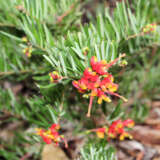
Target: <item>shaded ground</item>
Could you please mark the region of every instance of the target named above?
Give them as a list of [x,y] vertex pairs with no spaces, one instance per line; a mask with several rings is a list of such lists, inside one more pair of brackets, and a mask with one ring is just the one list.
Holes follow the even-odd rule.
[[135,140],[129,141],[125,141],[117,143],[116,145],[118,149],[118,154],[117,152],[118,158],[118,160],[135,160],[133,159],[140,160],[151,160],[151,159],[155,160],[159,160],[160,158],[160,101],[155,101],[151,103],[151,110],[149,115],[143,124],[137,124],[132,131],[133,139]]

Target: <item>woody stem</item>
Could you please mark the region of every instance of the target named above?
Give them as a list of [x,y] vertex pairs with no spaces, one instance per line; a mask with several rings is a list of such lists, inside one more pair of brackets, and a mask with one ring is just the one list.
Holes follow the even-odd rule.
[[90,100],[88,110],[88,112],[86,116],[89,117],[90,117],[91,110],[94,97],[92,96],[91,95]]

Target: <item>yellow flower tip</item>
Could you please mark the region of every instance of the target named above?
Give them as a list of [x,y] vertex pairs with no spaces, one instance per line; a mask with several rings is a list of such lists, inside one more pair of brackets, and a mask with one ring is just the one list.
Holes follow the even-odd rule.
[[125,102],[129,102],[127,101],[129,100],[123,97],[123,101]]
[[99,98],[98,99],[97,103],[100,104],[102,103],[102,98],[101,97]]
[[106,60],[102,60],[101,63],[102,64],[104,65],[108,63],[107,62]]
[[88,68],[88,71],[91,72],[92,72],[92,70],[89,66]]
[[59,77],[59,73],[56,71],[51,72],[55,75],[58,75]]
[[103,84],[101,87],[103,92],[106,92],[107,90],[105,86]]
[[99,86],[99,83],[95,83],[94,86],[96,88],[100,87]]
[[108,136],[113,139],[117,137],[111,133],[109,133]]
[[123,141],[125,137],[123,136],[125,135],[122,135],[119,137],[120,141]]
[[133,128],[135,125],[134,121],[133,123],[129,124],[128,126],[129,128]]
[[120,58],[127,56],[126,55],[124,52],[123,54],[118,57]]
[[80,85],[80,87],[82,90],[86,90],[87,89],[86,85],[82,85],[84,84]]
[[96,95],[97,97],[97,93],[93,91],[92,91],[90,95],[91,96],[95,97]]
[[32,49],[31,47],[28,47],[22,50],[24,54],[28,57],[31,57]]
[[40,135],[40,133],[42,129],[38,128],[35,128],[36,133],[34,134],[39,135]]
[[94,56],[94,61],[97,62],[98,60],[96,56]]
[[118,87],[116,86],[108,86],[110,92],[114,92],[117,91]]
[[23,43],[24,42],[28,42],[28,40],[26,36],[25,36],[23,37],[22,38]]
[[87,94],[83,94],[84,99],[85,98],[89,98],[89,95]]
[[86,55],[87,55],[88,51],[89,53],[89,49],[90,48],[86,47],[82,49],[83,54]]
[[121,123],[117,125],[118,128],[122,128],[123,126]]
[[60,125],[57,125],[56,129],[59,130],[61,128]]
[[31,53],[29,52],[27,56],[29,59],[31,57]]
[[104,133],[103,132],[99,132],[97,131],[96,133],[98,138],[103,139],[104,137]]
[[105,100],[106,102],[110,103],[111,101],[111,100],[108,96]]
[[126,60],[122,60],[120,64],[119,65],[119,66],[124,67],[128,65],[128,62]]
[[133,136],[131,135],[130,134],[128,138],[130,139],[133,139]]
[[26,48],[21,51],[24,53],[25,53],[27,49],[28,48]]
[[54,82],[55,81],[51,78],[53,77],[50,77],[50,82]]
[[88,113],[87,112],[86,117],[90,118],[90,113]]
[[124,98],[126,97],[120,96],[119,96],[124,102],[128,102],[128,99]]
[[105,131],[106,134],[108,134],[108,129],[109,131],[108,127],[105,127],[106,130]]
[[111,81],[114,82],[114,77],[111,77]]

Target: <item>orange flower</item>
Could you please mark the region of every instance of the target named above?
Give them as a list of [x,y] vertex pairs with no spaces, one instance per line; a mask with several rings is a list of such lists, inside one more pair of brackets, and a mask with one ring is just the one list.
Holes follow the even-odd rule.
[[104,127],[103,128],[99,128],[90,130],[90,132],[96,132],[97,137],[102,139],[106,136],[104,135],[107,134],[108,128]]
[[149,24],[144,27],[143,30],[144,33],[155,32],[157,27],[157,24],[153,23],[151,24]]
[[32,47],[28,47],[24,49],[23,52],[27,57],[31,57],[32,49]]
[[125,131],[125,127],[132,128],[134,125],[134,121],[130,119],[128,119],[124,121],[118,120],[114,121],[109,127],[108,132],[108,137],[111,138],[115,138],[119,136],[120,141],[121,140],[124,140],[125,138],[129,138],[131,139],[132,137],[129,133]]
[[103,127],[105,128],[101,128],[97,129],[96,133],[99,138],[103,139],[107,131],[107,128]]
[[26,36],[25,36],[23,37],[22,38],[23,43],[24,42],[28,42],[28,40]]
[[49,73],[50,79],[51,82],[55,83],[59,82],[62,78],[57,71],[52,71],[54,72]]
[[89,50],[89,49],[90,48],[86,47],[82,49],[83,54],[86,56],[88,54]]
[[65,147],[68,147],[68,145],[66,141],[63,136],[64,135],[59,135],[58,130],[60,129],[60,125],[58,124],[52,124],[52,126],[47,130],[37,128],[36,130],[36,134],[42,137],[43,141],[48,144],[51,144],[53,142],[57,145],[63,140],[65,144]]
[[85,69],[83,74],[80,80],[76,81],[74,80],[72,83],[74,87],[78,89],[79,92],[84,93],[85,96],[83,97],[87,97],[89,96],[90,98],[87,116],[90,117],[90,114],[94,97],[98,97],[98,104],[101,104],[103,100],[107,102],[111,102],[109,95],[113,95],[123,99],[124,101],[128,101],[125,98],[116,93],[113,92],[116,92],[118,89],[118,84],[113,83],[114,79],[112,75],[108,73],[108,69],[117,62],[120,58],[125,56],[125,53],[118,58],[108,63],[104,60],[102,60],[98,62],[97,58],[94,56],[92,57],[90,62],[91,66],[91,68],[89,68],[89,67]]
[[126,138],[132,139],[132,136],[126,131],[126,127],[128,128],[132,128],[134,125],[134,121],[130,119],[128,119],[124,121],[120,120],[117,120],[112,123],[109,127],[104,126],[103,128],[100,128],[89,130],[89,132],[96,132],[96,133],[99,139],[100,138],[104,138],[106,135],[106,137],[114,139],[115,138],[119,138],[119,140],[124,140]]

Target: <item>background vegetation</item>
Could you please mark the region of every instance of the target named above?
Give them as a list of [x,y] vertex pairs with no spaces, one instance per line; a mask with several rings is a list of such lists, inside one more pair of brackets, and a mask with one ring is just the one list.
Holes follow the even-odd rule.
[[[67,138],[69,143],[74,137],[80,137],[86,141],[81,150],[81,154],[75,155],[82,159],[104,159],[115,160],[116,154],[114,144],[110,144],[105,140],[100,140],[94,136],[86,134],[84,130],[100,127],[107,123],[110,123],[119,118],[125,119],[129,117],[133,119],[138,123],[142,123],[147,116],[150,109],[150,103],[154,100],[159,100],[160,87],[160,55],[160,41],[159,30],[160,0],[149,0],[121,1],[119,2],[88,0],[8,0],[6,1],[0,1],[0,129],[0,159],[17,160],[28,153],[30,159],[40,159],[41,152],[44,145],[41,140],[34,133],[34,129],[38,127],[47,128],[53,123],[60,122],[61,126],[61,131],[66,137],[69,132],[72,136]],[[113,60],[123,53],[126,53],[126,59],[128,63],[127,67],[122,67],[115,65],[110,71],[115,77],[115,81],[120,85],[118,92],[122,95],[128,98],[128,102],[123,104],[121,100],[114,98],[112,103],[104,103],[100,106],[95,103],[92,112],[92,116],[89,120],[86,116],[88,103],[88,99],[83,98],[72,85],[72,80],[80,78],[84,70],[89,65],[89,61],[92,55],[97,56],[98,60],[105,59],[109,61]],[[50,82],[49,72],[57,70],[61,75],[67,78],[56,84]],[[141,34],[144,27],[151,23],[157,23],[157,30],[153,33]],[[27,57],[22,51],[26,48],[32,48],[31,58]],[[89,50],[86,56],[82,52],[86,46]],[[27,42],[21,38],[27,37]]]

